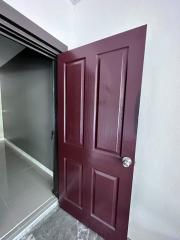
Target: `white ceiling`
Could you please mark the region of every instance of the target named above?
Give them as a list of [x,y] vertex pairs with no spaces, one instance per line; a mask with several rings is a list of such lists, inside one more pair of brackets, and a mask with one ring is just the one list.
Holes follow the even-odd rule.
[[81,1],[82,0],[70,0],[73,5],[74,3],[74,5]]

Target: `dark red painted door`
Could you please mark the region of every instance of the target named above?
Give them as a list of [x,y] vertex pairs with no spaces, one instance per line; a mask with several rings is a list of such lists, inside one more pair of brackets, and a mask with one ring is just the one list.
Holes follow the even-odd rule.
[[[58,118],[59,158],[60,206],[75,217],[98,233],[106,239],[113,240],[123,240],[127,239],[127,235],[129,212],[135,153],[136,134],[143,63],[146,29],[146,25],[138,28],[113,36],[59,55],[58,64]],[[132,165],[128,160],[132,159]],[[129,162],[130,166],[126,167]]]

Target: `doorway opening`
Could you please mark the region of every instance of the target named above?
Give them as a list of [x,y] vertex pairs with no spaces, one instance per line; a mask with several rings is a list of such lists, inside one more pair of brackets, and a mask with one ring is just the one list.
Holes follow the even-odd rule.
[[53,188],[53,177],[55,140],[54,136],[55,128],[55,109],[54,86],[54,60],[39,53],[1,35],[0,36],[0,85],[1,89],[0,100],[0,122],[1,126],[0,131],[1,136],[0,147],[0,237],[5,239],[18,227],[37,213],[40,209],[55,203],[57,200],[52,192]]

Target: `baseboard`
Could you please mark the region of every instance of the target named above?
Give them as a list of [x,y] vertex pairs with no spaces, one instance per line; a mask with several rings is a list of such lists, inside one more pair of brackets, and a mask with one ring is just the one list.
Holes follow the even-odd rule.
[[15,145],[15,144],[10,141],[6,139],[4,139],[5,143],[14,150],[23,156],[28,160],[30,161],[39,168],[45,172],[52,177],[53,177],[53,171],[50,170],[34,158]]
[[32,228],[38,224],[41,220],[46,218],[46,216],[48,216],[50,212],[56,211],[58,208],[58,199],[54,197],[52,197],[48,200],[41,206],[36,210],[20,223],[16,226],[8,233],[1,239],[4,240],[19,240],[31,231]]

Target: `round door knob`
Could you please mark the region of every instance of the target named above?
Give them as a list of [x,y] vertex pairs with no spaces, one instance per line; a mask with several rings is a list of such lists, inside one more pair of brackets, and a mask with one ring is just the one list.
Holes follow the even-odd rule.
[[132,163],[132,159],[128,157],[123,157],[122,160],[123,166],[126,168],[130,167],[130,166]]

